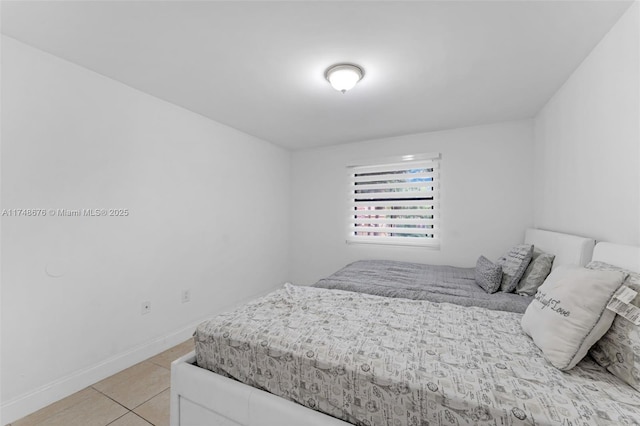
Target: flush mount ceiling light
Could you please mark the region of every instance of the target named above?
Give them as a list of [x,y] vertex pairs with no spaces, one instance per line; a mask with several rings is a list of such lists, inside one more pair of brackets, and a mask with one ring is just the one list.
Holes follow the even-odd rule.
[[364,77],[364,70],[359,66],[351,64],[337,64],[328,68],[325,73],[325,77],[330,83],[333,88],[343,93],[352,88]]

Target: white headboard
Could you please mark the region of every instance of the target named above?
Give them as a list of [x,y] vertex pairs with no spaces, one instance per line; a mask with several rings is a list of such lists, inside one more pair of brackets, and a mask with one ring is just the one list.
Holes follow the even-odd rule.
[[525,239],[525,244],[532,244],[544,252],[556,255],[553,265],[553,269],[561,265],[578,265],[585,266],[591,259],[593,254],[595,243],[594,239],[539,229],[530,228],[526,230]]
[[640,273],[640,247],[616,244],[604,242],[599,242],[595,247],[593,255],[593,260],[603,262],[629,270]]

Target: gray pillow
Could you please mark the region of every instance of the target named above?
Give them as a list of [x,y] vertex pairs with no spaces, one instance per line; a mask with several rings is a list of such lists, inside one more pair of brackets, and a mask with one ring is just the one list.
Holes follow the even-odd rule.
[[523,295],[534,296],[537,291],[551,271],[555,255],[544,252],[534,247],[532,259],[516,288],[516,293]]
[[502,267],[492,262],[484,256],[480,256],[477,261],[475,272],[475,280],[478,285],[489,294],[495,293],[500,289],[502,274]]
[[527,244],[521,244],[513,247],[499,259],[496,263],[502,267],[503,277],[502,275],[501,291],[506,292],[513,292],[529,264],[533,254],[533,245]]

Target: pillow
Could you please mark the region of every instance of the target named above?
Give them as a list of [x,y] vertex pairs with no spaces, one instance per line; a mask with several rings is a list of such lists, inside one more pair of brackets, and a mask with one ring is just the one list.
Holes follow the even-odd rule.
[[499,259],[496,263],[502,267],[503,277],[502,275],[501,291],[506,292],[513,292],[531,260],[533,252],[533,246],[528,244],[523,244],[521,245],[517,245],[512,248]]
[[500,289],[502,274],[502,267],[492,262],[484,256],[480,256],[477,261],[475,272],[475,282],[488,293],[491,294],[496,292]]
[[[592,347],[590,354],[596,361],[610,372],[640,392],[640,328],[621,316],[616,315],[612,325],[608,332]],[[640,307],[640,274],[616,267],[603,262],[593,261],[588,264],[587,268],[595,270],[609,270],[618,271],[630,274],[623,284],[639,293],[631,304]]]
[[606,333],[614,319],[615,313],[605,308],[626,277],[624,273],[617,271],[597,271],[577,266],[560,266],[553,271],[539,288],[534,299],[527,308],[521,322],[523,331],[530,336],[549,362],[560,370],[570,370],[586,355],[588,350]]
[[517,284],[515,292],[522,295],[534,296],[538,288],[544,281],[551,271],[555,255],[546,253],[534,247],[532,258],[519,283]]

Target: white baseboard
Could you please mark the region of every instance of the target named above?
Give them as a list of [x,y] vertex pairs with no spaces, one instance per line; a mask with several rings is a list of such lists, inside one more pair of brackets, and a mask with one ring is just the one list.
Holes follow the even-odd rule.
[[196,327],[203,321],[218,313],[232,309],[251,300],[271,292],[280,286],[243,299],[216,312],[213,312],[206,317],[156,339],[146,342],[89,367],[84,368],[5,402],[0,405],[0,425],[4,425],[15,421],[44,407],[96,383],[101,380],[136,364],[184,341],[191,337]]

